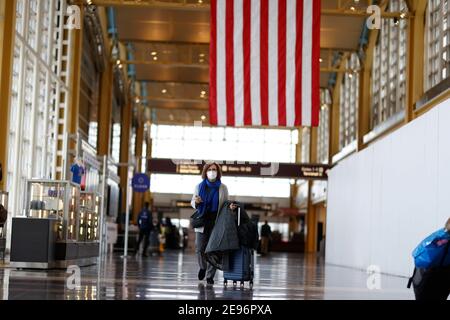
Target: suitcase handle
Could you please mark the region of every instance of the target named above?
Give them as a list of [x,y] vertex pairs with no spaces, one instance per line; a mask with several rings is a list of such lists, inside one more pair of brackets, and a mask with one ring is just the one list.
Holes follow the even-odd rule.
[[240,218],[240,209],[242,208],[238,207],[238,226],[240,226],[241,219]]

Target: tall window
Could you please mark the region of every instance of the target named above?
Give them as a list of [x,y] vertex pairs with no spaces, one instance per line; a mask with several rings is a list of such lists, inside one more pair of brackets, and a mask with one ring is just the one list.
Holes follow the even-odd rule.
[[111,141],[112,146],[111,151],[111,156],[113,160],[113,161],[118,162],[120,161],[120,155],[121,135],[121,124],[119,123],[114,123],[112,127],[112,137]]
[[[64,23],[67,4],[65,0],[17,0],[13,66],[9,130],[7,187],[10,193],[10,210],[18,213],[23,202],[25,180],[33,177],[38,178],[55,178],[58,169],[56,161],[59,135],[58,130],[65,132],[65,116],[67,112],[68,98],[68,68],[71,64],[70,50],[69,46],[71,33],[64,29]],[[58,128],[60,119],[63,124]]]
[[321,96],[321,108],[320,112],[318,132],[317,149],[317,162],[322,163],[328,163],[329,153],[329,124],[330,114],[331,98],[329,90],[325,89],[322,89],[320,94]]
[[310,140],[311,132],[310,134],[311,131],[309,127],[304,127],[303,129],[302,127],[301,138],[301,163],[309,163],[310,161],[310,146],[311,138]]
[[144,128],[143,143],[142,150],[141,172],[145,173],[147,169],[147,164],[148,158],[147,160],[148,146],[148,142],[150,135],[151,126],[149,122],[147,122],[144,124]]
[[426,78],[425,85],[427,90],[435,86],[450,76],[450,0],[429,0],[427,9],[426,30],[426,55],[427,59],[426,68]]
[[90,29],[84,28],[83,42],[82,61],[81,67],[80,90],[79,117],[79,131],[84,139],[87,138],[89,143],[95,148],[97,149],[99,104],[100,99],[99,95],[100,89],[100,74],[101,70],[99,70],[96,63],[97,56],[96,46],[92,38],[94,37],[90,33]]
[[130,152],[129,150],[131,156],[139,156],[137,155],[136,154],[136,129],[137,128],[133,127],[131,133],[130,150]]
[[[372,100],[371,125],[372,129],[390,118],[399,112],[405,110],[406,96],[406,62],[407,40],[407,19],[402,19],[398,20],[394,19],[383,19],[378,41],[374,49],[374,57],[372,75]],[[407,11],[407,6],[403,0],[390,0],[388,11],[392,12]]]
[[346,69],[353,71],[345,73],[342,85],[340,91],[340,123],[339,132],[340,150],[342,149],[356,140],[357,117],[359,100],[359,75],[358,71],[360,67],[359,56],[353,52],[346,62]]
[[143,141],[142,151],[141,160],[141,172],[144,173],[146,172],[147,164],[146,166],[147,161],[146,157],[147,153],[147,142],[145,138]]

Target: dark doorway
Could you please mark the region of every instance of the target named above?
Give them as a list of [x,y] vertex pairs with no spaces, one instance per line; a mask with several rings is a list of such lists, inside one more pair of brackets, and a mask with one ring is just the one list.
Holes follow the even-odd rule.
[[320,250],[320,245],[323,238],[323,223],[321,222],[319,222],[317,228],[317,252],[321,251]]

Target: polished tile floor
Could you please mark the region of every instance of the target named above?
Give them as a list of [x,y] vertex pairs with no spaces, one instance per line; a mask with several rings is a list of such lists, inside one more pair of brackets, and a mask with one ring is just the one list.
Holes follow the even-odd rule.
[[71,290],[67,283],[72,284],[71,275],[64,270],[39,271],[35,270],[20,270],[4,267],[0,267],[0,299],[20,300],[25,299],[67,300],[118,299],[155,299],[159,300],[170,299],[221,299],[236,300],[287,299],[291,300],[314,299],[336,299],[340,300],[355,299],[414,299],[413,292],[406,288],[407,278],[381,275],[380,289],[368,290],[367,285],[368,274],[362,271],[324,264],[323,258],[312,255],[306,255],[286,253],[272,253],[266,257],[255,256],[255,286],[251,291],[246,283],[244,288],[229,286],[224,289],[222,271],[216,274],[216,284],[211,287],[196,279],[198,270],[195,255],[178,251],[165,251],[161,257],[154,256],[146,258],[131,256],[124,261],[118,254],[105,258],[99,266],[81,267],[81,287]]

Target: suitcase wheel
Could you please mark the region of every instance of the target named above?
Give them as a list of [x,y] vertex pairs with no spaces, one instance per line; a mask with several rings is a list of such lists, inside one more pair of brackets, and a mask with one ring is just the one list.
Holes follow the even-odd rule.
[[245,285],[244,281],[241,281],[240,284],[241,287],[244,287],[244,283]]
[[253,288],[253,281],[250,281],[249,284],[251,291]]
[[227,279],[226,281],[225,279],[223,284],[225,288],[226,286],[227,288],[228,283]]
[[233,286],[236,287],[237,285],[237,281],[233,281]]

